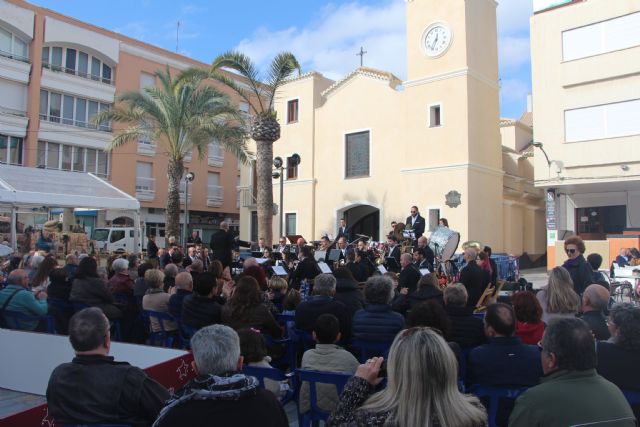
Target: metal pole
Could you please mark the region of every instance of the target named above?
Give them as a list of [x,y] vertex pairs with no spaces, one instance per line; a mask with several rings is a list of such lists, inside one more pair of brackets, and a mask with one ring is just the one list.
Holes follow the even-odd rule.
[[279,238],[283,236],[283,218],[284,214],[283,212],[284,208],[283,203],[283,175],[284,171],[282,167],[280,169],[280,202],[279,217],[280,225],[279,229],[280,233],[278,237]]
[[187,251],[187,238],[188,216],[188,201],[189,191],[188,193],[189,180],[185,178],[185,210],[184,214],[183,237],[183,244],[184,252],[186,255]]
[[[11,212],[11,246],[14,251],[17,251],[17,207],[13,206],[12,205]],[[26,252],[28,252],[30,248],[27,248]]]

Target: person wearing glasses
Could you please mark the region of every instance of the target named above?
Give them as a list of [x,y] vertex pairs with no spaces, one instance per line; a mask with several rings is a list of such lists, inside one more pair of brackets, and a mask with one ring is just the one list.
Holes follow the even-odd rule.
[[327,421],[327,426],[357,425],[362,426],[414,426],[427,425],[425,419],[430,421],[429,425],[477,427],[487,425],[487,414],[477,397],[460,393],[457,384],[458,366],[455,355],[445,340],[433,329],[426,327],[413,327],[402,331],[397,334],[390,349],[387,364],[387,387],[374,394],[375,387],[382,381],[380,374],[383,361],[383,357],[374,357],[358,367],[354,377],[349,379],[339,400],[338,406]]
[[583,255],[585,251],[585,245],[582,239],[576,236],[572,236],[564,241],[564,248],[568,258],[564,263],[563,266],[569,273],[573,282],[574,290],[581,296],[588,285],[592,283],[592,272],[589,264]]

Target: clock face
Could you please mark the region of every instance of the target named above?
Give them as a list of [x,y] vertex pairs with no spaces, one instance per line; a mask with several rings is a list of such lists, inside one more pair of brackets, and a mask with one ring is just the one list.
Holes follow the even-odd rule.
[[430,57],[437,57],[445,53],[450,45],[452,38],[451,30],[445,24],[434,24],[426,29],[423,39],[423,43],[426,55]]

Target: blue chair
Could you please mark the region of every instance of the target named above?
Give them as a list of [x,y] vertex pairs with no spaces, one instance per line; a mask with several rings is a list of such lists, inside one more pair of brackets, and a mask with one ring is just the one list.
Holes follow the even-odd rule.
[[296,387],[295,386],[295,373],[284,374],[281,370],[274,368],[247,366],[243,366],[242,372],[246,375],[256,377],[259,381],[261,387],[265,388],[264,382],[265,378],[280,382],[287,381],[291,383],[291,384],[285,395],[280,397],[280,401],[283,406],[285,405],[294,399]]
[[[122,337],[121,324],[119,320],[110,320],[110,326],[112,339],[115,341],[122,341]],[[82,310],[91,306],[85,303],[79,302],[72,302],[73,312],[76,313]]]
[[458,362],[459,362],[458,380],[464,382],[466,379],[467,364],[470,352],[476,347],[461,347],[461,349]]
[[294,370],[296,366],[296,349],[293,340],[289,337],[282,339],[276,339],[271,336],[267,334],[262,334],[267,348],[279,346],[285,346],[285,352],[284,356],[280,358],[273,361],[272,364],[276,366],[279,369],[284,369],[288,367],[290,370]]
[[640,391],[622,390],[625,397],[629,403],[630,406],[636,406],[640,405]]
[[56,334],[55,322],[53,316],[49,315],[40,316],[27,314],[17,311],[5,310],[4,315],[5,319],[8,323],[13,325],[13,329],[32,331],[34,330],[34,324],[37,326],[42,321],[46,322],[46,333]]
[[305,351],[315,347],[315,342],[311,333],[300,329],[294,328],[289,328],[288,331],[290,339],[295,343],[300,343]]
[[193,327],[185,324],[180,320],[178,324],[179,330],[179,334],[181,343],[183,349],[190,349],[190,340],[193,335],[197,332],[199,328]]
[[473,316],[480,319],[484,319],[486,315],[486,312],[475,312],[474,311]]
[[298,378],[298,384],[301,386],[303,382],[308,382],[309,386],[309,392],[310,410],[303,414],[299,414],[299,426],[306,427],[318,421],[326,421],[331,413],[322,410],[318,407],[316,386],[318,383],[323,384],[331,384],[335,385],[339,396],[341,394],[347,382],[352,376],[351,374],[332,372],[326,372],[310,370],[303,370],[299,369],[295,371]]
[[528,387],[519,387],[511,388],[506,386],[502,387],[498,386],[492,386],[474,385],[470,387],[469,392],[481,399],[483,398],[488,399],[489,405],[488,409],[489,427],[497,427],[498,425],[496,422],[499,404],[501,399],[510,399],[515,400],[520,395],[526,391]]
[[351,346],[355,349],[359,350],[360,353],[359,360],[361,363],[365,363],[367,359],[373,356],[382,356],[386,359],[388,355],[389,350],[391,346],[392,342],[378,341],[371,341],[358,339],[354,338],[351,343]]
[[[162,347],[172,348],[176,337],[178,335],[177,331],[167,331],[166,328],[165,322],[173,322],[177,324],[176,320],[170,313],[150,310],[143,310],[142,314],[149,322],[149,336],[148,343],[151,345],[155,345],[159,342]],[[161,330],[154,332],[152,329],[152,324],[154,320],[159,326]]]

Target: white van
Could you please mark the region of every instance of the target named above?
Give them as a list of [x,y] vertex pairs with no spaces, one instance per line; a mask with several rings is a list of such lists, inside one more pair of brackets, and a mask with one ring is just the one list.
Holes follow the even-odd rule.
[[[96,241],[96,250],[106,252],[120,252],[139,253],[142,249],[142,240],[140,231],[132,227],[106,227],[93,229],[92,240]],[[138,246],[136,251],[134,240],[135,232],[137,233],[138,239]]]

